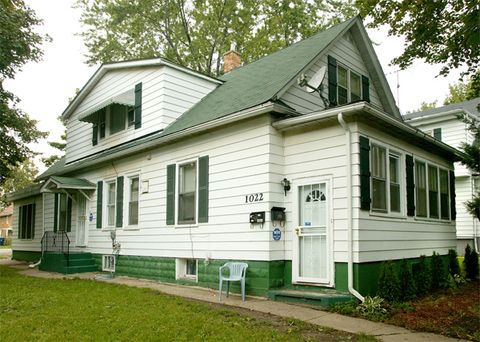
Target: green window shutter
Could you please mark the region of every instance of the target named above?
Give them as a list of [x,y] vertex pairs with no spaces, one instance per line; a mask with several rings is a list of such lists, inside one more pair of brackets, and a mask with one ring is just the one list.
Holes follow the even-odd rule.
[[442,139],[442,132],[441,128],[436,128],[433,130],[433,134],[434,138],[441,141]]
[[166,225],[174,225],[175,221],[175,183],[176,165],[172,164],[167,166],[167,187],[166,210]]
[[337,63],[336,59],[331,56],[328,56],[328,96],[330,107],[333,107],[337,105]]
[[97,201],[96,228],[98,229],[102,228],[102,216],[103,202],[102,204],[103,198],[103,181],[99,181],[98,183],[97,181]]
[[366,76],[362,75],[362,100],[368,102],[370,102],[369,82],[369,78]]
[[36,203],[32,204],[32,216],[31,233],[30,232],[32,240],[35,236],[35,225],[36,207]]
[[22,237],[22,228],[23,222],[22,218],[23,210],[24,207],[22,206],[19,207],[18,222],[18,238],[21,239]]
[[409,155],[406,155],[406,187],[407,209],[407,216],[415,216],[415,195],[414,172],[414,163],[413,156]]
[[451,170],[449,171],[450,183],[450,204],[451,216],[451,220],[456,220],[456,202],[455,183],[455,175],[453,170]]
[[124,189],[124,178],[125,177],[121,176],[117,178],[117,183],[116,204],[116,227],[122,227],[123,225],[123,209]]
[[67,197],[67,211],[66,226],[67,224],[66,230],[67,232],[71,232],[72,218],[72,199],[71,197]]
[[209,193],[209,156],[204,156],[199,158],[199,204],[199,208],[198,223],[204,223],[208,222]]
[[58,229],[58,212],[59,198],[59,194],[55,193],[54,196],[54,223],[53,230],[55,233]]
[[98,124],[93,124],[92,133],[92,145],[94,146],[98,144]]
[[363,210],[370,210],[371,199],[370,194],[370,148],[369,139],[363,136],[360,136],[360,188],[361,204],[360,208]]
[[141,127],[142,107],[142,83],[139,83],[135,85],[135,103],[134,107],[135,125],[135,129],[137,129]]

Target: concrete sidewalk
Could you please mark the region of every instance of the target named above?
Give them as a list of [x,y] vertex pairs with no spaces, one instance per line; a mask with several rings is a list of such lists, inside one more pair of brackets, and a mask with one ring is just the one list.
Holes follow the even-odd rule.
[[[264,313],[293,318],[317,325],[353,333],[363,333],[375,336],[381,340],[389,342],[406,341],[418,342],[445,341],[463,341],[429,333],[413,332],[400,327],[337,314],[302,306],[273,301],[258,297],[247,296],[246,301],[242,302],[240,296],[234,294],[227,298],[222,295],[221,304],[248,309]],[[207,302],[218,303],[218,291],[197,287],[163,283],[155,281],[119,276],[105,281],[106,282],[156,290],[168,294]],[[40,271],[36,269],[29,269],[25,263],[5,259],[0,261],[0,265],[6,265],[20,269],[20,273],[29,276],[48,278],[70,278],[93,279],[99,273],[84,273],[68,275]]]

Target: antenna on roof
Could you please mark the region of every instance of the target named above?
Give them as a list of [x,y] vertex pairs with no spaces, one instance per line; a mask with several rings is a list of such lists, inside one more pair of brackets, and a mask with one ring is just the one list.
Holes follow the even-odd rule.
[[310,93],[317,92],[322,100],[327,107],[329,101],[323,97],[322,93],[323,87],[322,83],[325,77],[326,71],[326,67],[322,66],[308,81],[305,74],[301,74],[297,80],[298,85],[301,87],[305,87],[305,91]]

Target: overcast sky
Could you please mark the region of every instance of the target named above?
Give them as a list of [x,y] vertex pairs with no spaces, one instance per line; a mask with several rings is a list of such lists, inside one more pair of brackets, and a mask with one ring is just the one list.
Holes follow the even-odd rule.
[[[58,141],[63,131],[63,126],[58,122],[57,118],[67,106],[69,98],[74,96],[76,88],[81,88],[95,71],[97,67],[89,67],[84,63],[86,59],[84,55],[86,51],[81,37],[75,35],[82,30],[79,20],[80,10],[72,8],[73,0],[52,0],[44,1],[26,0],[25,2],[35,11],[38,17],[44,19],[44,25],[38,30],[47,33],[54,40],[50,43],[45,44],[43,61],[36,63],[29,63],[17,74],[15,80],[5,80],[5,87],[21,98],[20,107],[33,118],[39,121],[38,129],[50,132],[49,141]],[[441,66],[433,66],[417,61],[407,70],[398,72],[399,85],[397,98],[397,67],[389,65],[390,61],[402,52],[404,42],[401,38],[387,37],[386,30],[369,30],[370,38],[376,43],[374,47],[402,113],[419,107],[422,101],[430,102],[437,101],[440,105],[448,92],[448,85],[454,83],[458,80],[460,72],[453,72],[447,77],[436,77]],[[34,150],[48,156],[57,152],[44,140],[32,146]],[[41,172],[45,169],[41,163],[37,163]]]

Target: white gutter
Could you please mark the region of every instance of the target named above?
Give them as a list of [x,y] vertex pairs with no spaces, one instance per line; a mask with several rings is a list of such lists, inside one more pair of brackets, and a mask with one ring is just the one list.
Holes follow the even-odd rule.
[[272,102],[268,102],[230,115],[227,115],[221,118],[200,124],[196,126],[158,138],[118,152],[109,155],[100,161],[98,159],[97,155],[90,157],[92,159],[86,159],[72,162],[71,164],[66,164],[62,173],[62,174],[86,167],[90,165],[118,158],[123,156],[145,151],[146,150],[157,146],[166,144],[172,141],[191,136],[195,134],[202,133],[207,130],[216,128],[227,124],[231,124],[238,121],[250,118],[263,114],[274,112],[283,114],[298,115],[296,112],[288,108]]
[[352,211],[353,207],[352,200],[353,202],[352,189],[352,169],[351,146],[351,132],[347,124],[343,119],[343,115],[340,111],[337,116],[337,119],[340,125],[344,128],[345,132],[346,142],[346,151],[347,183],[347,205],[348,217],[347,221],[348,247],[348,288],[349,292],[362,302],[364,301],[364,297],[356,290],[354,289],[353,282],[354,275],[353,272],[353,216]]
[[376,109],[364,102],[360,102],[349,105],[312,113],[292,118],[279,121],[273,124],[274,127],[280,130],[287,130],[296,126],[308,124],[312,122],[335,118],[341,112],[343,116],[352,115],[361,112],[366,112],[373,116],[406,132],[428,141],[436,146],[453,154],[459,158],[463,157],[463,153],[425,133],[419,129],[401,121],[377,109]]
[[443,112],[428,115],[428,114],[416,117],[410,118],[408,116],[409,114],[403,116],[404,120],[410,123],[411,122],[417,124],[417,122],[426,121],[421,124],[432,124],[440,121],[444,121],[447,119],[457,119],[457,114],[465,114],[472,119],[477,120],[479,119],[464,109],[458,108],[459,109],[454,109]]

